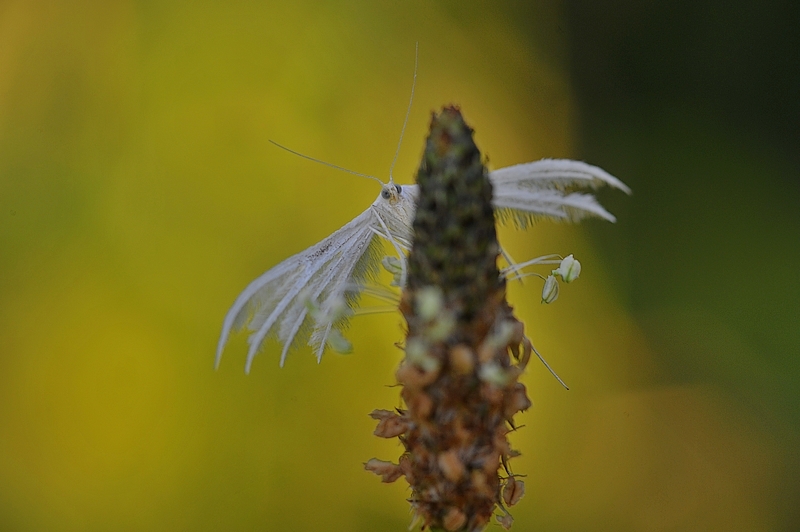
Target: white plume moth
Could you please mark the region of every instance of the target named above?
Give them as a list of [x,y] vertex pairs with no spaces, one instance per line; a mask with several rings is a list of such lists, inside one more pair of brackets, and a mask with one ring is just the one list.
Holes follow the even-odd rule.
[[[322,241],[280,263],[250,283],[238,297],[225,317],[216,355],[217,366],[230,332],[246,326],[251,332],[246,367],[248,373],[254,357],[268,337],[275,336],[283,346],[280,362],[282,366],[291,347],[299,339],[306,337],[320,359],[333,334],[338,338],[341,330],[346,324],[347,314],[356,306],[363,284],[378,275],[382,247],[379,238],[391,242],[401,255],[410,248],[412,224],[418,190],[417,185],[397,185],[391,180],[383,186],[376,200],[360,215]],[[595,188],[604,185],[630,192],[624,184],[600,168],[579,161],[545,159],[496,170],[488,173],[494,189],[494,204],[501,220],[512,219],[524,226],[534,217],[547,217],[562,220],[576,221],[587,216],[596,216],[614,222],[615,218],[601,206],[591,194],[570,191],[577,187]]]
[[[314,349],[318,362],[327,346],[342,351],[349,347],[341,334],[369,282],[378,276],[382,255],[382,239],[390,242],[398,254],[400,260],[383,261],[388,270],[395,266],[401,288],[405,281],[405,254],[411,247],[413,221],[418,190],[417,185],[395,185],[390,169],[390,180],[385,184],[375,177],[358,174],[381,182],[382,188],[376,200],[360,215],[320,242],[278,264],[250,283],[237,298],[225,317],[214,364],[218,366],[230,333],[246,327],[251,333],[245,371],[249,372],[253,359],[268,338],[275,337],[282,346],[280,365],[284,364],[288,352],[299,343],[306,342]],[[615,218],[598,203],[593,195],[575,189],[594,189],[606,185],[630,193],[628,186],[598,167],[574,160],[545,159],[489,172],[497,218],[501,222],[511,221],[525,228],[533,219],[542,217],[560,220],[576,221],[588,216],[595,216],[614,222]],[[509,269],[515,274],[524,265],[554,261],[533,260]],[[323,162],[301,154],[297,154],[317,162]],[[340,169],[345,169],[328,163],[322,163]]]

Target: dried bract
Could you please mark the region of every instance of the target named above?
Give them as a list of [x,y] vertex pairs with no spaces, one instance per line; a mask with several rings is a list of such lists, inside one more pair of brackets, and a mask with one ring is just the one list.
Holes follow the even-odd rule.
[[381,476],[384,483],[391,483],[395,481],[404,474],[402,469],[399,465],[389,462],[380,460],[373,458],[368,461],[365,465],[365,469],[374,473],[379,476]]

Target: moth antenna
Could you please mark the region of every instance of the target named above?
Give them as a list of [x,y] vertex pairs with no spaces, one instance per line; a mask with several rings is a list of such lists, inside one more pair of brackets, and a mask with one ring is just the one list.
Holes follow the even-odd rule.
[[398,158],[404,134],[409,117],[414,95],[417,76],[418,64],[418,41],[415,46],[415,65],[410,98],[404,122],[402,128],[395,155],[389,170],[389,184],[393,184],[393,174],[392,176],[393,169]]
[[377,177],[353,171],[337,165],[320,160],[293,150],[282,145],[270,139],[269,142],[278,147],[293,154],[311,161],[336,169],[350,174],[375,180],[383,186],[385,184]]

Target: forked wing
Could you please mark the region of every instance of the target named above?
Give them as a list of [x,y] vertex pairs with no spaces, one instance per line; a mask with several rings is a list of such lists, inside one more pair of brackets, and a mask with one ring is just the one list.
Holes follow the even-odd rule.
[[[322,354],[332,330],[340,330],[347,325],[347,315],[357,302],[361,286],[367,280],[377,275],[380,256],[380,245],[371,227],[374,223],[374,213],[369,209],[319,243],[283,261],[250,283],[237,298],[225,317],[216,355],[217,366],[231,331],[247,327],[252,333],[248,340],[250,345],[246,365],[248,373],[254,357],[268,338],[275,336],[283,347],[280,363],[282,367],[289,349],[305,340],[316,349],[318,358]],[[344,313],[332,311],[338,305],[345,305]]]
[[508,167],[490,172],[489,176],[494,189],[493,202],[501,220],[511,217],[514,222],[524,227],[537,217],[545,217],[570,221],[577,221],[588,216],[597,216],[613,222],[616,218],[603,208],[592,194],[576,192],[576,189],[596,189],[602,186],[608,186],[630,193],[630,189],[619,180],[598,167],[574,160],[545,159]]

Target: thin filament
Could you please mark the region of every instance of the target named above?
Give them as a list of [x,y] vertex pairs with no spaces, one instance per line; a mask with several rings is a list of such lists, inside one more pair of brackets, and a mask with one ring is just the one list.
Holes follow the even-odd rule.
[[384,184],[381,180],[374,176],[369,175],[356,172],[337,165],[320,160],[307,155],[303,154],[281,145],[272,140],[269,140],[270,143],[293,154],[314,162],[351,174],[375,180],[382,185]]
[[415,65],[410,98],[403,126],[402,125],[401,134],[393,160],[389,170],[389,184],[393,184],[393,174],[392,176],[393,169],[398,158],[404,134],[408,121],[413,100],[417,76],[418,62],[418,41],[415,47]]
[[547,369],[558,381],[567,391],[569,388],[566,384],[550,366],[543,357],[536,349],[530,341],[528,340],[533,351],[539,359]]

